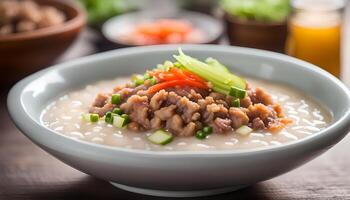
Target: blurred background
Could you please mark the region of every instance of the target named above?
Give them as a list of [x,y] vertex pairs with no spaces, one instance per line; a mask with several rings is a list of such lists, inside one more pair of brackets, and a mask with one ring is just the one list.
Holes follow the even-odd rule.
[[96,53],[114,49],[136,46],[166,44],[213,44],[241,46],[268,50],[286,54],[311,62],[333,74],[337,77],[345,80],[348,73],[346,66],[350,64],[345,55],[349,55],[347,48],[350,34],[346,11],[350,4],[345,0],[0,0],[0,47],[1,85],[7,88],[21,78],[29,74],[53,64]]

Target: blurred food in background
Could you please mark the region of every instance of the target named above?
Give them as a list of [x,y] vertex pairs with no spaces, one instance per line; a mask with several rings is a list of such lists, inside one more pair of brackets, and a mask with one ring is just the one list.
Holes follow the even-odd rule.
[[5,35],[24,32],[32,31],[38,29],[56,25],[61,24],[65,21],[65,16],[63,12],[52,6],[40,5],[33,1],[29,0],[22,1],[14,0],[0,0],[0,35]]
[[289,27],[290,33],[287,46],[287,53],[295,57],[305,60],[321,67],[339,78],[340,72],[340,45],[341,39],[342,17],[342,11],[344,4],[344,2],[340,0],[296,0],[292,2],[294,9],[294,13],[289,22]]
[[98,26],[102,24],[105,21],[114,16],[122,14],[132,10],[135,9],[135,5],[133,0],[125,1],[127,0],[78,0],[84,7],[86,10],[88,14],[88,24],[92,26]]
[[79,34],[85,23],[85,16],[83,11],[74,1],[50,0],[0,0],[0,64],[2,72],[0,74],[0,83],[2,86],[11,84],[31,73],[46,67],[54,62],[72,43]]
[[207,44],[209,43],[214,44],[218,44],[223,32],[223,27],[221,21],[209,15],[200,13],[180,10],[175,10],[175,12],[168,12],[164,13],[152,12],[145,10],[144,11],[125,14],[112,18],[105,22],[102,29],[104,35],[110,42],[115,44],[115,47],[122,47],[146,45],[184,43]]
[[102,32],[101,28],[104,22],[113,17],[132,11],[136,10],[141,7],[146,0],[74,0],[79,2],[85,9],[88,17],[88,25],[93,29],[89,31],[92,32],[96,35],[92,41],[99,51],[105,51],[114,49],[115,45],[111,44],[109,40],[105,38]]
[[287,18],[291,11],[289,0],[220,0],[220,6],[225,13],[225,19],[227,27],[227,32],[230,43],[232,45],[242,46],[256,48],[282,52],[284,51],[287,31]]
[[193,26],[189,21],[172,19],[160,19],[145,23],[135,24],[131,29],[126,31],[121,35],[119,35],[119,39],[127,43],[135,45],[151,45],[158,44],[181,43],[201,43],[204,41],[204,37],[203,32],[199,29]]

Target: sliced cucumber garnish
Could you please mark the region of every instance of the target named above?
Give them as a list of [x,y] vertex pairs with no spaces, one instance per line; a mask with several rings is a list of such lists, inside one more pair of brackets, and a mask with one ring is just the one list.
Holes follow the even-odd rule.
[[162,130],[157,130],[159,131],[154,132],[152,135],[148,136],[148,140],[155,144],[163,145],[167,144],[171,142],[173,138],[173,135],[170,133],[166,131]]
[[118,115],[114,115],[113,118],[113,126],[118,127],[116,128],[121,128],[127,124],[126,121],[126,119]]

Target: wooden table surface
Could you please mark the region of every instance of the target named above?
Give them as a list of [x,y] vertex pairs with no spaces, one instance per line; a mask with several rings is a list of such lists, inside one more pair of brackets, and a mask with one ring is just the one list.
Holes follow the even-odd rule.
[[[48,199],[52,200],[65,199],[121,199],[125,200],[130,199],[164,199],[162,198],[154,197],[135,194],[118,189],[106,182],[95,178],[80,172],[64,164],[39,148],[26,138],[13,124],[8,115],[6,107],[6,99],[8,88],[4,88],[0,90],[0,200],[35,200]],[[245,189],[227,194],[210,197],[200,198],[203,199],[219,199],[223,200],[240,199],[350,199],[350,134],[333,148],[321,156],[297,169],[273,179],[259,183]],[[90,44],[86,44],[82,45],[80,40],[71,50],[69,54],[61,59],[64,60],[90,53]],[[350,62],[345,59],[346,65]],[[83,53],[81,49],[85,50]]]

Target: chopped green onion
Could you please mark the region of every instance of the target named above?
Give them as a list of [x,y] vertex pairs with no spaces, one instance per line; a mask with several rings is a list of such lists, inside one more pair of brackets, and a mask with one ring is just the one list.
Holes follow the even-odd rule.
[[158,63],[157,68],[163,71],[169,71],[169,67],[167,67],[161,64],[159,64]]
[[175,62],[174,65],[175,67],[180,68],[182,66],[179,62]]
[[234,99],[231,104],[232,107],[240,107],[240,99],[236,98],[238,99]]
[[123,113],[123,111],[119,108],[114,108],[112,112],[115,114],[122,115]]
[[112,124],[113,122],[113,117],[112,112],[107,112],[105,115],[105,122],[109,124]]
[[87,114],[85,113],[81,115],[83,120],[89,122],[90,120],[90,114]]
[[137,85],[136,86],[142,85],[143,84],[145,80],[143,79],[138,79],[133,82]]
[[246,90],[242,89],[232,86],[230,90],[229,95],[237,98],[242,99],[246,96]]
[[82,114],[82,119],[89,122],[98,122],[99,119],[99,115],[97,114],[91,113],[93,114],[88,113],[90,114]]
[[171,142],[173,138],[173,135],[170,133],[166,131],[162,130],[159,130],[155,132],[149,136],[148,135],[148,140],[155,144],[163,145],[167,144]]
[[134,82],[139,79],[143,79],[144,77],[142,75],[138,74],[134,74],[131,76],[131,80]]
[[197,137],[195,138],[202,140],[206,138],[207,134],[205,134],[202,130],[198,130],[200,131],[197,131],[195,136]]
[[93,122],[97,122],[99,119],[99,115],[97,114],[90,114],[90,121]]
[[148,74],[149,78],[151,76],[147,73],[143,74],[145,75],[135,74],[134,73],[131,77],[131,79],[135,84],[137,86],[142,85],[147,78],[146,78]]
[[113,94],[111,100],[112,104],[120,104],[121,102],[121,95],[119,94]]
[[150,80],[150,84],[153,85],[157,84],[157,82],[156,78],[153,77],[153,78],[148,79]]
[[208,135],[212,133],[213,132],[213,128],[210,126],[206,126],[201,130],[205,133],[204,134]]
[[170,61],[165,61],[163,65],[167,68],[170,68],[174,66],[174,64]]
[[143,76],[143,79],[146,80],[151,78],[151,75],[146,72]]
[[241,127],[234,131],[237,133],[243,136],[247,136],[254,130],[249,127],[245,125],[242,125]]
[[127,124],[126,121],[126,119],[118,115],[114,115],[113,118],[113,126],[118,127],[116,128],[121,128]]
[[130,117],[126,114],[122,114],[121,117],[125,119],[125,122],[127,125],[130,121]]

